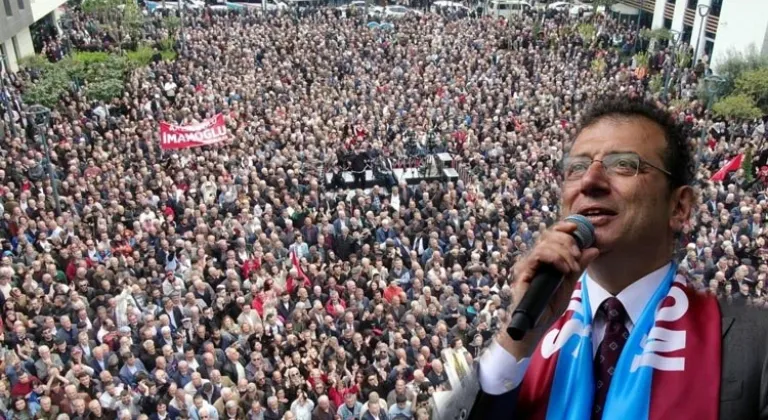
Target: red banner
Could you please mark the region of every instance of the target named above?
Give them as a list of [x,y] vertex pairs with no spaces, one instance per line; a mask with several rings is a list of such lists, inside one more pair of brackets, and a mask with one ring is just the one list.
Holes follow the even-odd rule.
[[190,148],[216,144],[228,140],[229,137],[222,113],[218,114],[214,117],[195,124],[183,126],[160,121],[160,141],[161,149],[166,150]]
[[712,181],[723,181],[726,175],[730,172],[738,170],[741,166],[743,157],[743,154],[738,154],[724,165],[721,169],[716,172],[711,178]]

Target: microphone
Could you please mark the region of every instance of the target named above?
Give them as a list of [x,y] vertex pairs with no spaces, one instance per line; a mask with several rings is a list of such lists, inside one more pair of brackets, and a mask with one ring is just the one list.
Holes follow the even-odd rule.
[[[530,283],[529,288],[514,311],[507,329],[507,334],[514,340],[521,340],[529,330],[535,326],[555,291],[559,288],[563,280],[563,274],[551,264],[543,264],[539,268]],[[576,224],[577,228],[572,234],[580,250],[591,247],[594,242],[594,227],[588,219],[582,215],[576,214],[566,217],[565,221]]]

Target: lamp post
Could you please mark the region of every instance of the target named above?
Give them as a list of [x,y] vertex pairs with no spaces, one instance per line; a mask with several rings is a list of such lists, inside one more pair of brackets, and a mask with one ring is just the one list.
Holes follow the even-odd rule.
[[180,23],[181,50],[183,56],[186,56],[186,49],[187,43],[185,35],[184,20],[184,10],[185,5],[182,0],[178,0],[178,7]]
[[703,78],[704,88],[707,92],[706,105],[704,119],[704,123],[701,130],[700,146],[704,146],[706,139],[706,133],[707,129],[706,124],[706,118],[710,111],[713,100],[719,93],[722,87],[726,83],[726,79],[720,76],[715,75],[711,75]]
[[0,96],[2,99],[4,107],[8,116],[8,121],[11,133],[13,137],[17,136],[13,115],[13,111],[10,104],[9,92],[6,88],[5,81],[5,74],[9,72],[5,64],[6,56],[1,54],[0,55],[0,77]]
[[638,13],[636,21],[636,34],[634,42],[634,48],[635,52],[637,52],[639,39],[640,37],[640,29],[641,19],[643,12],[645,0],[641,0],[641,4],[639,10],[638,8]]
[[26,116],[29,122],[34,128],[35,132],[35,139],[42,144],[45,153],[46,165],[46,169],[53,193],[55,210],[57,216],[61,214],[60,203],[58,191],[58,186],[56,182],[56,175],[52,168],[50,154],[50,150],[46,136],[46,132],[50,122],[50,118],[51,110],[41,105],[33,105],[27,108]]
[[71,41],[69,36],[69,32],[72,27],[72,20],[68,13],[60,16],[59,21],[59,25],[60,35],[65,42],[66,48],[66,55],[70,54],[72,50]]
[[670,67],[675,66],[676,64],[676,54],[679,42],[681,38],[682,34],[680,31],[672,30],[668,30],[671,34],[672,38],[671,37],[672,50],[670,60],[672,62],[667,65],[665,62],[664,75],[664,81],[663,96],[666,101],[668,101],[668,91],[670,80],[671,72]]
[[699,4],[697,8],[697,12],[702,19],[700,25],[696,45],[694,56],[694,66],[698,59],[699,49],[700,47],[702,30],[706,24],[706,21],[711,9],[709,5],[703,4]]

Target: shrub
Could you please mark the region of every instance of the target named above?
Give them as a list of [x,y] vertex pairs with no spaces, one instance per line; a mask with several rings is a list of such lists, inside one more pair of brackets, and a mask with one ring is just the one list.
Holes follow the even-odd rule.
[[135,51],[131,51],[127,52],[127,56],[128,60],[132,65],[137,67],[149,65],[155,52],[153,49],[145,45],[141,45]]
[[753,98],[744,94],[736,94],[724,98],[716,103],[712,108],[715,114],[728,118],[747,120],[758,118],[762,115],[761,110],[757,107]]
[[74,59],[79,62],[86,66],[105,62],[110,58],[110,54],[106,52],[96,51],[93,52],[89,51],[79,51],[74,54]]

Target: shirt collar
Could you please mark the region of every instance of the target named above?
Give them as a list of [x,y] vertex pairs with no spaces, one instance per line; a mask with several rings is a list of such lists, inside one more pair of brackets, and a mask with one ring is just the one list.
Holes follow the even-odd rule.
[[[662,267],[650,273],[631,284],[623,290],[616,296],[623,305],[630,319],[632,325],[635,325],[646,305],[663,280],[672,263],[668,263]],[[589,301],[592,318],[593,320],[601,303],[613,295],[604,289],[587,274],[585,277],[589,290]]]

